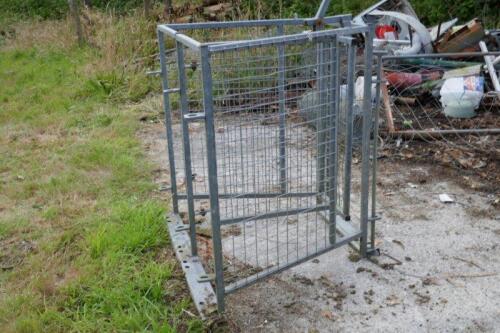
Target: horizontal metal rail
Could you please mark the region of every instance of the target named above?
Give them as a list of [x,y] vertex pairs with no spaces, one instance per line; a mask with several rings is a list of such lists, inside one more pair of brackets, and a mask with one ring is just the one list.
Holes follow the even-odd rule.
[[228,51],[252,47],[261,47],[281,44],[279,45],[296,44],[301,42],[305,42],[324,37],[328,37],[366,33],[367,31],[367,26],[359,25],[355,25],[345,28],[341,28],[316,31],[304,32],[297,34],[264,38],[247,41],[240,41],[228,44],[223,44],[209,45],[208,48],[211,53]]
[[445,53],[422,54],[414,55],[391,55],[383,56],[381,60],[391,60],[410,59],[430,58],[434,58],[465,57],[475,57],[486,56],[491,55],[496,56],[500,55],[500,51],[493,51],[491,52],[467,52]]
[[[313,196],[317,195],[317,192],[291,192],[287,193],[248,193],[234,194],[222,193],[218,195],[222,199],[249,199],[272,198],[287,198],[304,197]],[[195,199],[208,199],[210,194],[204,193],[202,194],[196,194],[192,197]],[[177,199],[187,199],[187,194],[179,194]]]
[[[258,20],[245,20],[239,21],[217,22],[204,22],[194,23],[172,24],[165,24],[161,26],[167,26],[172,29],[177,30],[213,29],[224,28],[228,29],[232,28],[249,27],[260,27],[284,25],[297,26],[303,25],[308,26],[314,26],[317,22],[315,18],[307,18],[303,19],[295,18],[293,19],[280,19]],[[344,15],[337,15],[323,18],[322,22],[328,24],[333,24],[337,23],[350,22],[353,17],[349,13]]]
[[304,213],[318,212],[319,211],[328,210],[329,205],[322,205],[314,207],[300,208],[284,210],[279,210],[268,213],[252,216],[247,216],[239,217],[228,219],[224,219],[220,221],[220,225],[228,225],[237,223],[267,219],[284,216],[293,215]]
[[460,129],[438,130],[407,130],[388,132],[388,134],[395,135],[399,135],[407,137],[412,136],[421,136],[427,138],[434,138],[440,136],[448,135],[465,134],[483,134],[481,135],[490,134],[500,134],[500,128],[491,128],[489,129]]
[[172,38],[186,46],[194,50],[199,51],[202,44],[194,39],[171,28],[166,25],[158,25],[157,29]]
[[338,239],[336,243],[315,252],[316,253],[311,254],[291,263],[289,263],[283,266],[279,266],[266,269],[260,272],[250,276],[243,280],[245,282],[238,282],[230,284],[225,288],[225,293],[228,294],[232,293],[244,287],[246,287],[255,283],[270,276],[284,271],[292,267],[296,266],[314,258],[325,253],[329,252],[331,250],[353,242],[361,236],[361,232],[359,231],[355,233]]

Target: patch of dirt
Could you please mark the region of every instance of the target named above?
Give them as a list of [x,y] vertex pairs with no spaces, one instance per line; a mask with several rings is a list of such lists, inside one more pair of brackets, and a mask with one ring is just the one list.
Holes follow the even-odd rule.
[[[255,332],[331,332],[333,322],[336,331],[398,331],[411,332],[428,331],[479,330],[492,333],[497,329],[500,292],[500,213],[498,205],[499,173],[498,156],[479,156],[479,161],[486,161],[486,166],[466,168],[460,161],[461,155],[448,162],[439,157],[449,152],[444,147],[430,146],[415,141],[400,148],[386,145],[379,163],[379,173],[377,193],[379,214],[383,217],[377,222],[376,243],[383,253],[372,262],[352,256],[347,247],[337,249],[227,296],[227,313],[222,322],[223,327],[230,327],[230,331]],[[163,167],[168,166],[163,125],[145,123],[141,136],[148,144],[148,151],[153,161]],[[199,234],[199,246],[211,261],[211,239]],[[163,169],[156,175],[162,186],[169,186],[168,171]],[[439,201],[441,192],[450,195],[456,202],[447,204]],[[458,255],[467,261],[452,259]],[[353,196],[359,190],[353,186]]]
[[15,237],[13,238],[0,241],[0,270],[9,270],[13,269],[22,264],[24,260],[29,254],[37,251],[37,246],[35,242],[28,240],[21,240]]
[[[394,161],[405,164],[409,167],[414,168],[421,164],[438,165],[447,167],[433,172],[434,178],[453,178],[462,185],[471,189],[494,193],[499,192],[500,184],[500,138],[496,136],[488,136],[478,137],[470,135],[470,138],[462,139],[457,142],[446,140],[438,140],[431,142],[416,140],[406,141],[398,145],[397,141],[390,141],[384,144],[379,156],[390,161]],[[429,181],[426,177],[421,177],[417,175],[410,177],[416,184]]]

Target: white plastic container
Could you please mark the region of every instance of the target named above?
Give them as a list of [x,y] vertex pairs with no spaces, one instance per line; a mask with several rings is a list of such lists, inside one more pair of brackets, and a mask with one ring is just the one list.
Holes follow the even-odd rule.
[[470,76],[466,77],[459,77],[446,79],[440,91],[441,99],[441,103],[444,108],[444,112],[446,116],[457,118],[470,118],[475,116],[475,109],[477,109],[483,96],[484,86],[484,78],[479,76]]

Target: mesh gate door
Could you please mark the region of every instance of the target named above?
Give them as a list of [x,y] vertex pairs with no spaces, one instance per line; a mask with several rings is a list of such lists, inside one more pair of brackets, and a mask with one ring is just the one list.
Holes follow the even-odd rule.
[[[218,308],[224,310],[224,295],[352,241],[360,240],[362,255],[367,251],[369,155],[372,120],[371,43],[367,43],[364,56],[360,56],[352,37],[357,33],[364,33],[371,38],[366,25],[234,42],[181,45],[184,38],[164,28],[165,33],[177,39],[177,63],[180,80],[185,174],[191,185],[187,187],[187,209],[192,223],[197,210],[196,199],[208,199],[211,233],[210,254],[205,257],[204,268],[214,274]],[[194,162],[200,153],[193,153],[193,127],[198,127],[204,123],[202,169]],[[185,53],[193,50],[202,65],[198,76],[185,76]],[[187,97],[195,85],[202,94],[203,108],[201,112],[190,111]],[[209,195],[196,195],[196,178],[207,180]],[[191,225],[191,247],[197,248],[196,227]],[[355,92],[355,81],[365,77],[360,94]],[[277,33],[282,35],[285,27],[277,24]],[[356,65],[364,59],[366,64],[361,71]]]

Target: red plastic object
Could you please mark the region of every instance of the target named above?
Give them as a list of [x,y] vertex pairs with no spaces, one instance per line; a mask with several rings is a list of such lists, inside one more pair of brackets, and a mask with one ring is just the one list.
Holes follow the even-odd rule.
[[376,27],[375,32],[376,37],[380,39],[393,39],[393,40],[398,38],[396,29],[392,26],[388,25],[380,25]]
[[394,72],[386,73],[386,78],[389,84],[390,85],[396,88],[407,88],[413,86],[418,85],[425,81],[429,81],[436,80],[440,79],[442,75],[439,71],[434,71],[430,72],[420,73],[416,73]]

